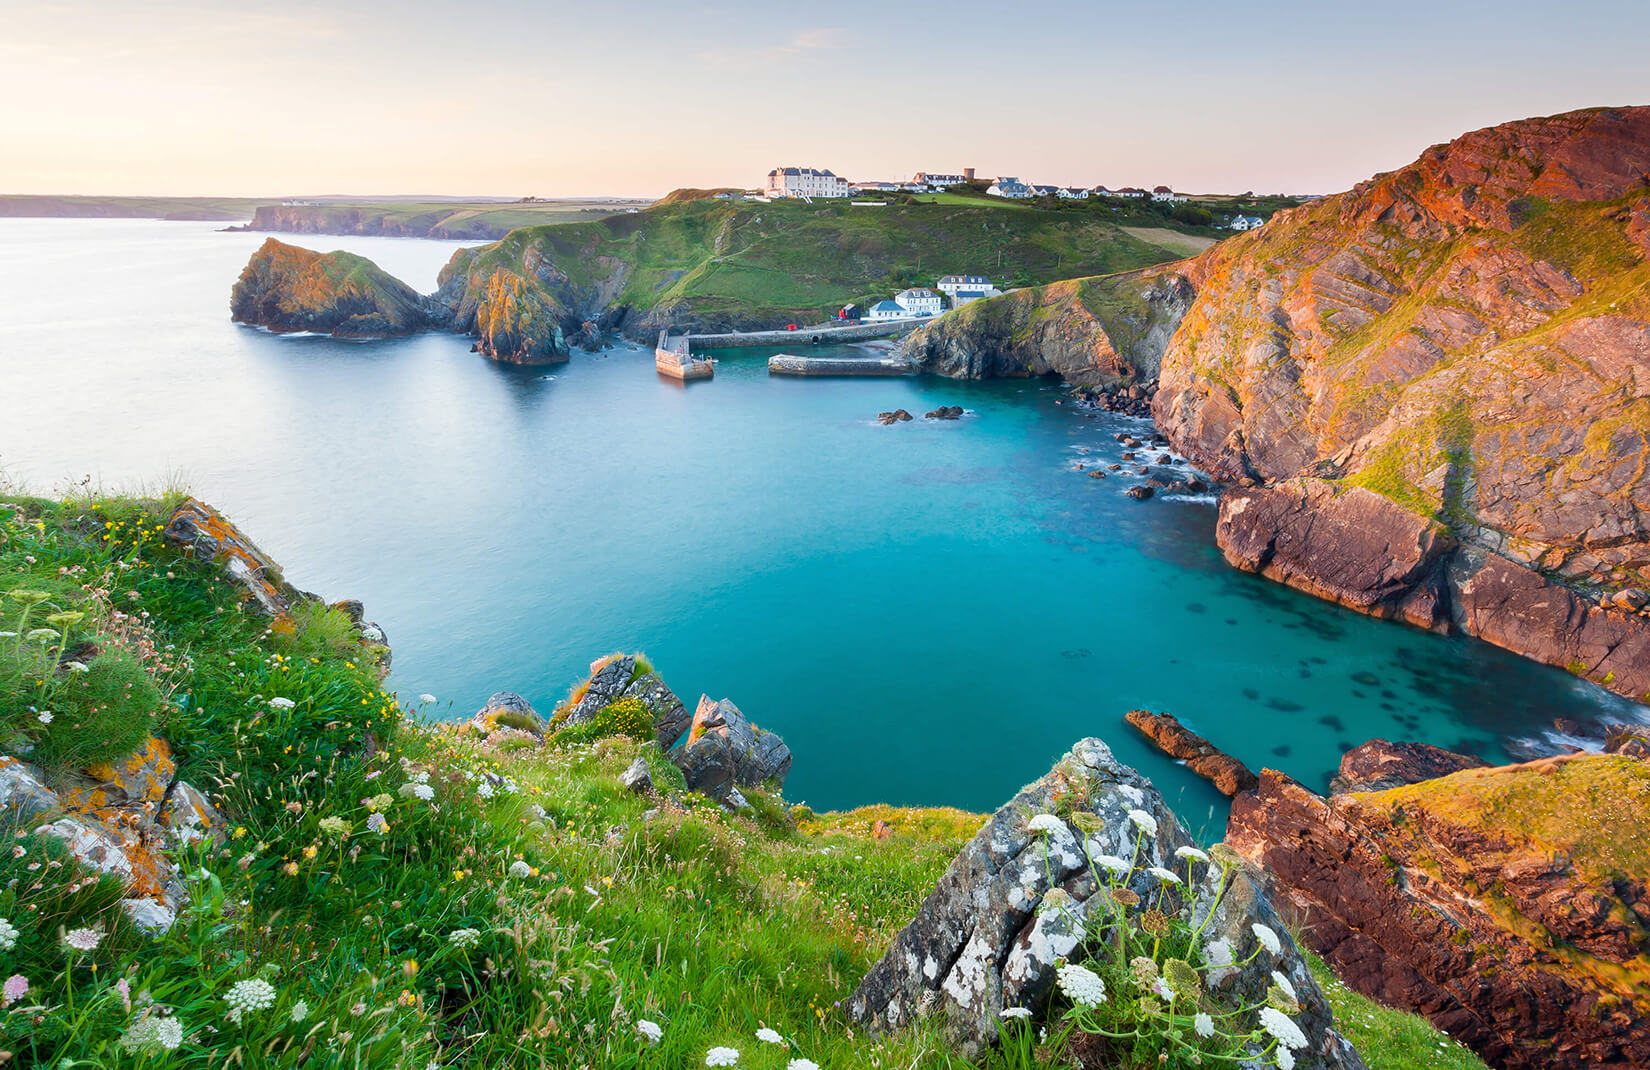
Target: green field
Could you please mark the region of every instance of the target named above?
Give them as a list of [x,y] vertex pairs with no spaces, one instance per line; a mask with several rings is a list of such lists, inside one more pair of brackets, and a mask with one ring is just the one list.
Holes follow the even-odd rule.
[[250,219],[257,205],[270,203],[268,198],[195,197],[58,196],[50,195],[0,195],[0,217],[148,218],[186,220],[233,221]]
[[546,261],[565,277],[546,284],[556,302],[582,319],[622,305],[633,313],[659,310],[680,322],[739,327],[778,326],[788,322],[819,322],[850,300],[863,304],[886,298],[908,286],[931,286],[945,274],[985,274],[1003,289],[1134,269],[1184,257],[1187,240],[1217,233],[1149,214],[1163,244],[1129,233],[1100,212],[936,194],[877,207],[822,203],[695,200],[587,222],[519,229],[493,245],[457,254],[445,277],[473,290],[498,271],[544,280]]

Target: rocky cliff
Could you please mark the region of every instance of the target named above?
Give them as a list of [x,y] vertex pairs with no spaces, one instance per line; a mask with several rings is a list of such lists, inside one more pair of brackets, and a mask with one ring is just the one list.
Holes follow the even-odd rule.
[[1022,377],[1055,374],[1081,386],[1108,386],[1154,380],[1171,335],[1192,301],[1193,289],[1179,273],[1148,270],[1137,275],[1084,278],[1031,288],[970,304],[911,334],[900,349],[919,369],[956,378]]
[[341,251],[323,254],[270,239],[255,252],[231,291],[231,314],[235,321],[286,332],[307,331],[350,337],[403,335],[446,324],[449,315],[440,304],[425,298],[363,257]]
[[[1236,798],[1226,840],[1270,875],[1281,911],[1296,914],[1306,938],[1352,988],[1390,1004],[1419,1011],[1497,1066],[1515,1070],[1650,1067],[1650,763],[1620,754],[1567,756],[1489,770],[1430,748],[1415,754],[1378,741],[1368,759],[1349,754],[1340,779],[1356,783],[1375,770],[1387,789],[1320,797],[1274,770],[1263,772],[1259,789]],[[1409,784],[1452,765],[1462,771]]]

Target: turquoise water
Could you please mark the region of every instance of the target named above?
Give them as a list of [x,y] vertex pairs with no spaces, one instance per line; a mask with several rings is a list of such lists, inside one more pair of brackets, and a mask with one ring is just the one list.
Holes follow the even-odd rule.
[[[1116,459],[1115,433],[1143,422],[1071,412],[1057,383],[769,379],[763,350],[724,353],[714,381],[684,386],[656,376],[650,351],[624,348],[545,369],[493,365],[448,334],[367,343],[272,335],[227,322],[228,288],[262,235],[215,233],[208,224],[0,219],[0,466],[41,489],[86,475],[116,487],[182,473],[198,494],[230,512],[308,590],[364,600],[395,646],[394,686],[467,716],[495,689],[517,689],[546,709],[606,650],[645,648],[683,699],[730,696],[762,726],[781,731],[797,755],[787,795],[829,808],[876,801],[994,807],[1082,735],[1100,735],[1155,780],[1193,823],[1223,819],[1224,799],[1143,743],[1120,717],[1136,706],[1170,711],[1255,767],[1273,766],[1321,788],[1345,747],[1379,736],[1422,740],[1502,759],[1504,737],[1537,733],[1554,718],[1622,710],[1603,692],[1490,647],[1365,618],[1226,568],[1213,544],[1210,501],[1127,500],[1125,479],[1092,480],[1072,467]],[[304,236],[304,244],[362,252],[426,290],[454,243]],[[877,425],[878,410],[966,407],[964,420]]]

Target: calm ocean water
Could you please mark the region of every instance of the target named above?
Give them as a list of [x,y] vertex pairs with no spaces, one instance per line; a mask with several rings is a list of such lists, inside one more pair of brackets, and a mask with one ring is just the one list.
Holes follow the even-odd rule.
[[[1142,742],[1120,718],[1137,706],[1169,711],[1255,767],[1273,766],[1321,789],[1345,747],[1376,737],[1422,740],[1500,760],[1506,736],[1539,733],[1556,716],[1641,713],[1574,679],[1472,641],[1442,638],[1359,616],[1226,568],[1213,544],[1214,507],[1207,502],[1127,500],[1124,479],[1091,480],[1071,468],[1116,459],[1115,432],[1140,422],[1072,413],[1056,383],[769,379],[763,350],[725,353],[714,381],[684,388],[656,376],[649,351],[620,349],[547,369],[498,366],[468,352],[468,340],[441,334],[372,343],[273,335],[229,323],[228,290],[262,235],[216,233],[212,223],[0,219],[0,469],[40,491],[87,476],[116,488],[179,475],[244,526],[304,589],[363,600],[395,646],[394,685],[407,695],[430,691],[465,716],[496,689],[520,690],[547,711],[600,653],[644,648],[690,706],[702,691],[733,698],[758,724],[782,732],[797,756],[787,796],[830,808],[880,801],[993,808],[1081,736],[1098,735],[1153,778],[1192,824],[1224,821],[1224,799]],[[362,253],[424,291],[458,243],[293,235],[285,240]],[[965,420],[877,426],[878,410],[964,405]]]

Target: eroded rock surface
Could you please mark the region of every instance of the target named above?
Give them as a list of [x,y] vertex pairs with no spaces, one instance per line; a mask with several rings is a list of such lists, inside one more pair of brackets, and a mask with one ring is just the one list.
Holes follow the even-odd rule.
[[319,253],[270,238],[255,252],[232,289],[231,310],[233,320],[282,332],[318,332],[343,337],[364,337],[402,335],[446,324],[446,311],[437,303],[427,299],[365,258],[345,252]]
[[772,782],[781,789],[792,762],[791,752],[778,735],[755,727],[731,700],[725,698],[719,701],[701,696],[686,743],[670,753],[672,760],[681,768],[688,787],[722,801],[730,801],[741,787],[756,787]]
[[[1362,1067],[1361,1061],[1333,1028],[1332,1013],[1298,952],[1250,875],[1241,870],[1223,885],[1219,865],[1205,865],[1196,882],[1184,890],[1147,872],[1147,866],[1180,866],[1174,851],[1191,843],[1159,793],[1136,771],[1116,761],[1102,740],[1082,739],[1046,776],[1029,785],[999,810],[955,859],[917,914],[845,1004],[851,1018],[874,1030],[898,1029],[918,1019],[938,1015],[952,1038],[968,1052],[994,1042],[1003,1009],[1022,1006],[1039,1012],[1053,985],[1056,960],[1073,953],[1085,937],[1104,936],[1089,929],[1100,884],[1089,859],[1108,853],[1138,861],[1127,887],[1145,903],[1203,922],[1206,938],[1227,937],[1241,962],[1257,946],[1250,926],[1257,921],[1277,929],[1283,944],[1276,959],[1264,951],[1243,968],[1230,971],[1218,984],[1219,992],[1234,999],[1265,991],[1272,968],[1288,974],[1303,1005],[1297,1020],[1308,1037],[1309,1049],[1298,1054],[1297,1067]],[[1033,816],[1058,812],[1099,817],[1098,831],[1083,833],[1072,817],[1042,837],[1027,824]],[[1157,826],[1154,836],[1138,836],[1128,811],[1143,810]],[[1039,909],[1057,891],[1060,909]]]
[[1650,1067],[1650,896],[1647,892],[1645,807],[1650,806],[1650,767],[1625,755],[1586,755],[1491,769],[1471,769],[1367,794],[1320,797],[1278,772],[1264,771],[1258,791],[1235,799],[1226,839],[1271,878],[1278,908],[1295,916],[1309,940],[1348,985],[1382,1002],[1420,1012],[1498,1067],[1516,1070]]
[[1143,734],[1170,757],[1184,762],[1191,771],[1208,780],[1220,791],[1229,797],[1257,786],[1259,778],[1242,762],[1217,748],[1206,739],[1186,728],[1172,715],[1134,709],[1125,714],[1125,720]]
[[1474,756],[1460,754],[1427,744],[1376,739],[1361,745],[1343,755],[1338,773],[1330,782],[1331,794],[1379,791],[1441,777],[1466,769],[1487,767],[1488,763]]

